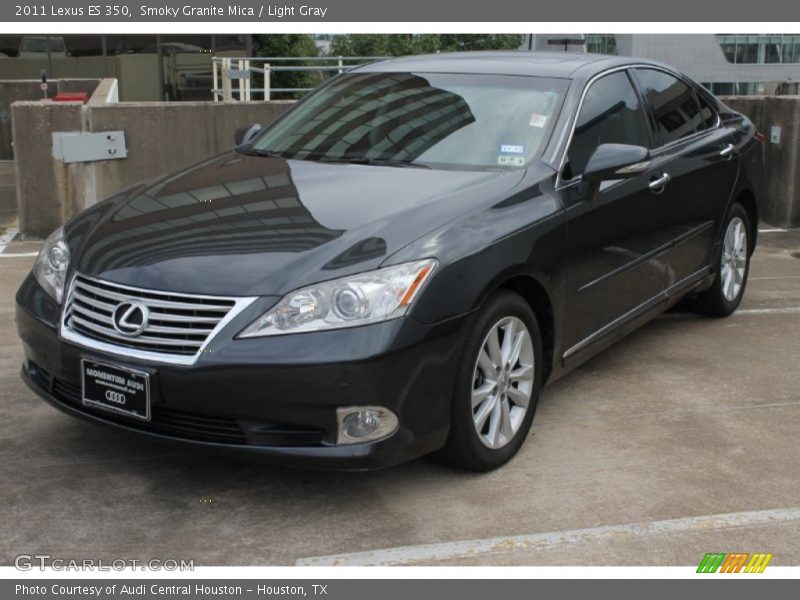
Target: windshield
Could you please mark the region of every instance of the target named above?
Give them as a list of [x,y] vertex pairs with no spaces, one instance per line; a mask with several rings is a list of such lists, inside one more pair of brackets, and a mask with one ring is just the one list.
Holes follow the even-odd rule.
[[400,73],[364,73],[343,75],[307,98],[286,116],[256,138],[251,150],[305,160],[406,163],[435,167],[519,169],[540,156],[548,139],[568,84],[568,80],[504,75]]

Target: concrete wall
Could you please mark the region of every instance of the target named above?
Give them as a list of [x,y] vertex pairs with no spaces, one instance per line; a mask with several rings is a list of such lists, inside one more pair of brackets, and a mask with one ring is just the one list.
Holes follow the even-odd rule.
[[83,105],[79,103],[16,102],[12,106],[12,112],[15,152],[18,209],[21,232],[37,237],[45,237],[71,215],[74,209],[63,204],[62,198],[71,195],[63,188],[70,179],[67,172],[70,167],[52,159],[52,131],[75,131],[81,129]]
[[[782,227],[800,227],[800,96],[743,96],[722,98],[724,102],[732,108],[748,116],[766,137],[758,152],[751,155],[747,167],[753,175],[755,185],[760,192],[759,196],[761,219],[767,223]],[[770,142],[770,131],[773,126],[781,127],[780,143]]]
[[128,153],[127,159],[102,161],[85,164],[94,180],[95,197],[86,197],[87,205],[100,200],[121,189],[142,180],[172,171],[201,160],[232,147],[236,130],[243,125],[256,122],[266,124],[272,121],[292,103],[282,102],[223,103],[206,102],[162,103],[128,103],[91,107],[88,116],[88,131],[125,130]]
[[[13,102],[24,100],[40,100],[42,96],[39,79],[26,79],[22,80],[0,80],[0,160],[8,160],[13,159],[12,133],[10,107]],[[100,79],[62,79],[49,81],[48,97],[52,98],[56,93],[68,91],[85,91],[91,94],[99,83]]]
[[[180,168],[232,147],[235,131],[243,125],[256,122],[268,124],[293,103],[285,101],[238,103],[191,102],[175,103],[108,103],[102,99],[114,94],[108,80],[103,80],[88,104],[66,103],[15,102],[12,107],[17,166],[18,204],[21,234],[33,237],[43,237],[82,209],[130,185]],[[71,131],[99,132],[119,129],[125,132],[128,157],[123,159],[67,164],[52,157],[52,133]]]

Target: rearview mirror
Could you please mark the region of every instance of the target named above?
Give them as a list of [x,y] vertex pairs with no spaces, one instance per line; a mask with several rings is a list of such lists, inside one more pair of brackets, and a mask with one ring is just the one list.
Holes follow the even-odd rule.
[[631,178],[648,170],[650,166],[650,157],[649,150],[641,146],[622,144],[600,144],[590,156],[582,175],[582,180],[591,183],[599,183],[609,180]]
[[263,127],[259,124],[250,124],[239,128],[236,130],[234,138],[235,144],[237,146],[244,144],[250,141]]

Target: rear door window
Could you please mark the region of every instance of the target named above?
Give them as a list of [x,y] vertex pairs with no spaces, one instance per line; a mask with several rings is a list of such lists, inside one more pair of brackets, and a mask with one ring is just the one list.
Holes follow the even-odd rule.
[[635,74],[646,100],[651,107],[659,140],[659,145],[666,145],[705,130],[705,120],[701,112],[695,92],[690,86],[665,72],[653,69],[640,69],[635,69]]

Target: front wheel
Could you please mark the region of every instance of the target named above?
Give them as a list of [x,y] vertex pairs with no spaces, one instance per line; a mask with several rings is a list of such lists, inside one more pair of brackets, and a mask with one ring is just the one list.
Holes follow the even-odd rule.
[[736,310],[743,296],[749,271],[750,259],[750,224],[747,212],[741,204],[735,204],[731,210],[726,223],[719,260],[716,265],[716,274],[712,286],[698,297],[698,306],[703,312],[716,316],[728,316]]
[[470,328],[460,362],[451,411],[451,431],[442,454],[447,462],[464,469],[486,471],[499,467],[514,456],[524,441],[531,426],[543,377],[542,360],[542,342],[537,319],[528,303],[516,293],[503,291],[494,295],[479,312]]

